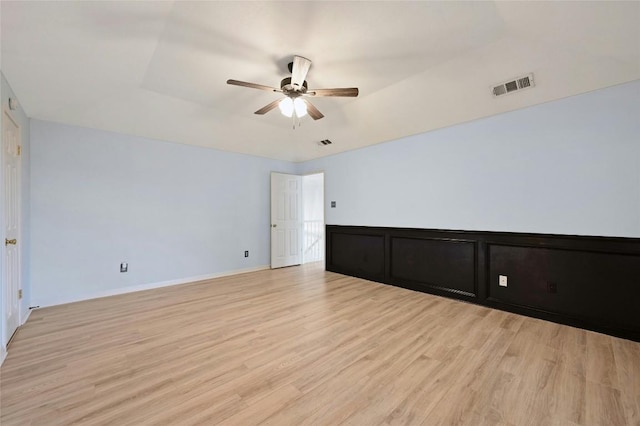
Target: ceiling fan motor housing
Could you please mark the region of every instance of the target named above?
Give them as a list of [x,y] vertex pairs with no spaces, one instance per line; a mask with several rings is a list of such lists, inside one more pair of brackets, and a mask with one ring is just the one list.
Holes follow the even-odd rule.
[[302,87],[297,88],[291,84],[292,77],[287,77],[281,80],[280,86],[284,94],[288,96],[295,95],[293,96],[306,93],[308,88],[307,81],[304,81]]

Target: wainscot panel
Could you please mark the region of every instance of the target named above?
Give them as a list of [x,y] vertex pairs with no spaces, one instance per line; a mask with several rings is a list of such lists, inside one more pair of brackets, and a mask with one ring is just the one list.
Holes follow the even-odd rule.
[[476,297],[475,261],[476,255],[475,242],[449,239],[392,237],[390,239],[391,248],[390,253],[390,279],[408,283],[413,283],[419,287],[429,287],[469,296]]
[[[489,297],[505,303],[546,310],[567,316],[594,320],[603,325],[632,329],[638,326],[638,313],[640,309],[640,255],[554,249],[489,245]],[[508,287],[501,287],[498,283],[498,275],[508,276]]]
[[356,233],[340,233],[332,234],[327,241],[333,248],[327,258],[327,265],[331,265],[331,270],[351,275],[378,281],[384,279],[384,237],[380,235],[370,235],[354,232]]
[[478,304],[640,341],[640,239],[537,234],[347,226],[327,225],[327,270],[430,293],[468,301]]

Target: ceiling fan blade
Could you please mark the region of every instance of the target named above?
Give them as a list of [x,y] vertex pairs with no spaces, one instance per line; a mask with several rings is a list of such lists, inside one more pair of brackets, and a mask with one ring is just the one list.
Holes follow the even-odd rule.
[[282,99],[278,99],[274,101],[263,107],[255,112],[255,114],[262,115],[276,108],[281,100]]
[[316,120],[323,118],[324,116],[313,104],[305,99],[304,100],[304,101],[307,107],[307,112],[309,116]]
[[305,80],[311,65],[311,61],[303,57],[298,56],[294,56],[293,64],[292,69],[292,78],[291,83],[294,87],[301,88]]
[[252,88],[269,91],[274,92],[281,92],[281,90],[273,87],[258,84],[241,81],[230,79],[228,81],[227,79],[227,84],[239,86]]
[[359,93],[359,88],[334,88],[332,89],[317,89],[309,90],[305,93],[310,96],[323,97],[357,97]]

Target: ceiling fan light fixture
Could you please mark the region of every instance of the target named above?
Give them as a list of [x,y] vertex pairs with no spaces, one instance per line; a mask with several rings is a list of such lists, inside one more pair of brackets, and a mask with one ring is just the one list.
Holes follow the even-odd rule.
[[288,117],[292,117],[294,109],[294,104],[293,100],[289,97],[285,97],[279,102],[278,106],[282,114]]
[[293,99],[290,97],[286,97],[279,102],[278,106],[282,114],[287,117],[292,117],[295,110],[296,117],[301,118],[307,114],[307,107],[305,103],[302,99],[298,98]]
[[302,117],[306,115],[307,113],[307,107],[305,102],[300,98],[295,98],[293,102],[293,104],[297,117]]

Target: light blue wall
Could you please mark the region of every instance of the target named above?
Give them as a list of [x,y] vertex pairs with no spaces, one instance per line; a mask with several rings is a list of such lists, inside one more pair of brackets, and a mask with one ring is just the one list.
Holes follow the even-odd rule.
[[[23,291],[23,298],[21,302],[21,314],[24,319],[27,315],[31,297],[30,276],[30,160],[30,134],[29,119],[20,105],[18,109],[10,112],[12,116],[19,124],[21,131],[21,144],[22,148],[21,159],[21,237],[19,243],[22,262],[21,279],[21,287]],[[9,110],[8,101],[9,97],[17,99],[3,74],[0,71],[0,95],[2,110]],[[0,290],[0,307],[1,329],[0,333],[2,337],[0,344],[4,344],[10,336],[5,336],[5,322],[3,292]],[[0,149],[0,164],[2,164],[2,149]],[[3,134],[1,128],[2,124],[0,119],[0,135]],[[0,215],[4,213],[4,209],[0,209]],[[0,197],[2,204],[5,201]],[[4,253],[2,253],[2,259],[4,259]],[[3,227],[4,222],[0,221]],[[1,246],[4,251],[4,245]]]
[[[295,167],[291,163],[108,132],[58,124],[33,119],[31,123],[32,161],[32,270],[33,303],[43,306],[91,297],[131,287],[268,265],[270,256],[269,184],[271,171],[293,172]],[[119,273],[119,264],[124,261],[129,262],[129,273]],[[244,258],[244,250],[250,250],[250,258]]]
[[337,201],[337,208],[327,208],[326,222],[330,224],[569,234],[605,236],[640,237],[640,80],[630,83],[411,137],[303,163],[298,166],[298,174],[325,170],[326,204]]
[[[385,226],[640,237],[640,82],[635,82],[313,161],[296,164],[89,129],[31,120],[31,267],[32,303],[44,306],[144,285],[260,266],[269,264],[269,171],[305,174],[325,170],[326,204],[335,199],[338,208],[326,208],[328,224]],[[121,261],[129,261],[130,271],[122,275],[118,268]],[[252,252],[248,260],[243,257],[244,249]]]

